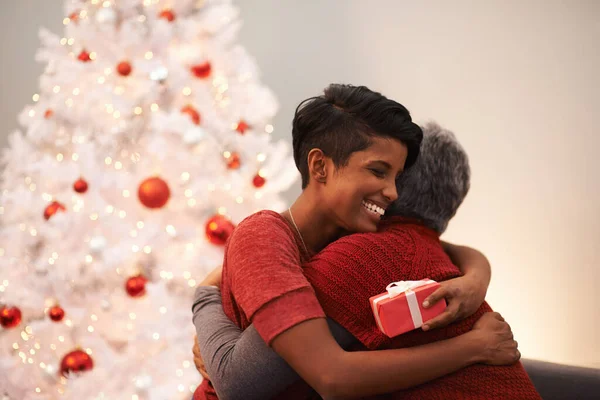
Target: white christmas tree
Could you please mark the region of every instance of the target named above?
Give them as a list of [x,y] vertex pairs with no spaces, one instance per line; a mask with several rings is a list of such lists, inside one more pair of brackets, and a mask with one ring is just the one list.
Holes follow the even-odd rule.
[[270,120],[278,108],[272,93],[260,83],[255,62],[235,41],[239,26],[238,11],[229,0],[68,0],[65,5],[65,32],[62,38],[43,30],[37,60],[48,64],[40,80],[40,90],[18,118],[25,131],[12,133],[3,156],[0,220],[0,399],[188,399],[201,379],[192,362],[191,302],[196,283],[222,262],[223,245],[236,223],[259,209],[283,210],[281,195],[298,177],[285,142],[272,143]]

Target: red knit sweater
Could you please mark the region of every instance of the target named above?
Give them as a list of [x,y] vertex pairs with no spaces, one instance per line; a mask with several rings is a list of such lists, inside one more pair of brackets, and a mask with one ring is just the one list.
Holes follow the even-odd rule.
[[[380,332],[376,325],[368,299],[383,292],[389,283],[401,280],[419,280],[425,278],[442,281],[460,276],[460,272],[444,252],[437,233],[413,221],[400,218],[392,218],[381,225],[379,232],[372,234],[357,234],[344,237],[329,246],[316,256],[304,267],[304,272],[315,289],[318,299],[327,315],[335,320],[347,329],[369,349],[401,348],[420,345],[457,336],[470,330],[483,313],[492,311],[486,302],[473,316],[440,329],[425,332],[418,329],[391,339]],[[376,398],[413,399],[476,399],[480,400],[541,399],[520,363],[508,366],[490,366],[481,364],[473,365],[417,387]]]

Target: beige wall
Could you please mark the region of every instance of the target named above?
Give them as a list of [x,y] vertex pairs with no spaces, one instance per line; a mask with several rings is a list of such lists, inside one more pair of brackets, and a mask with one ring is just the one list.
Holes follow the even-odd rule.
[[[419,122],[431,117],[455,132],[470,154],[473,171],[472,190],[445,238],[482,249],[492,261],[494,275],[487,300],[510,321],[526,357],[600,368],[600,310],[595,290],[600,284],[600,164],[597,154],[600,147],[600,136],[592,114],[600,111],[600,1],[425,1],[312,1],[239,0],[245,22],[242,41],[261,64],[265,82],[277,93],[282,107],[275,124],[275,136],[288,137],[294,106],[302,99],[316,93],[329,82],[347,82],[370,85],[405,104]],[[0,17],[0,65],[2,88],[0,102],[0,145],[4,145],[5,135],[16,126],[15,115],[35,91],[41,67],[31,63],[37,43],[35,28],[41,22],[57,31],[63,17],[55,2],[24,0],[3,5]],[[37,5],[30,15],[23,10],[29,4]],[[290,200],[299,192],[297,188],[288,194]]]

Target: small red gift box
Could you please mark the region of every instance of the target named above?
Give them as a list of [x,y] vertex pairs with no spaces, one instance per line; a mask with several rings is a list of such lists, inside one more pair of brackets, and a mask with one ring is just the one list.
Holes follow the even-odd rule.
[[422,307],[422,303],[428,296],[439,288],[440,284],[432,280],[426,279],[419,281],[404,281],[394,282],[387,286],[385,293],[371,297],[370,300],[375,319],[380,330],[387,336],[391,338],[415,329],[421,327],[423,323],[435,317],[443,312],[446,307],[445,299],[440,300],[434,305],[426,309]]

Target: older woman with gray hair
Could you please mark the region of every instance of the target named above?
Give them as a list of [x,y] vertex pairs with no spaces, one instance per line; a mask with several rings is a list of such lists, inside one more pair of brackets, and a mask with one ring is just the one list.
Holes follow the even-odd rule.
[[[474,298],[471,310],[458,310],[452,305],[453,281],[464,273],[450,261],[439,238],[467,194],[470,184],[470,170],[467,155],[452,133],[431,122],[422,129],[424,134],[420,157],[414,166],[403,173],[397,183],[398,199],[388,210],[378,232],[347,235],[329,245],[304,266],[304,272],[311,283],[326,314],[334,337],[345,348],[372,350],[421,346],[462,335],[472,335],[473,343],[503,337],[489,351],[503,353],[503,358],[477,357],[461,369],[428,382],[391,394],[391,398],[414,399],[436,398],[453,399],[541,399],[519,361],[520,353],[509,329],[499,314],[493,312],[483,298]],[[221,399],[268,399],[279,394],[281,398],[293,398],[295,381],[302,384],[298,375],[263,342],[252,326],[242,332],[222,312],[219,293],[215,287],[198,287],[193,311],[202,357],[197,354],[197,366],[206,377],[206,372]],[[450,301],[447,311],[421,328],[391,339],[378,330],[368,299],[382,292],[389,283],[402,280],[418,280],[429,278],[443,283],[443,288],[425,301],[430,306],[443,297]],[[482,326],[491,319],[498,321],[497,331],[483,330]],[[206,370],[200,365],[204,359]]]

